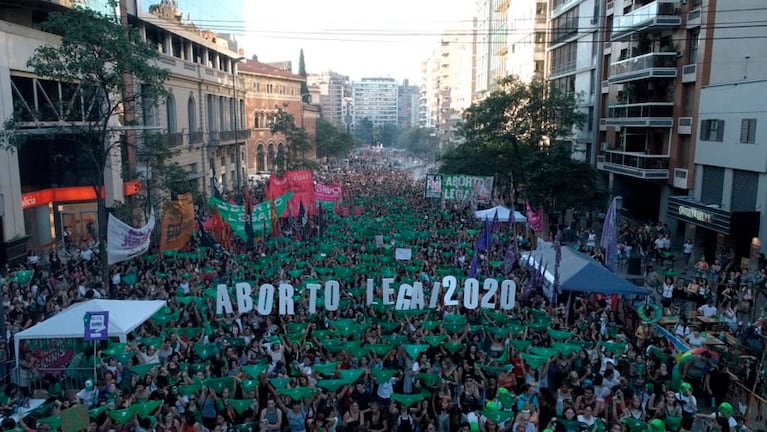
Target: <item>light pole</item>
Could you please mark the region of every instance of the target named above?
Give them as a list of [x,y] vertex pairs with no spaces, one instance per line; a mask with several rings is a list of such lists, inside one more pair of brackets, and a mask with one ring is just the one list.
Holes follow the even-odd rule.
[[239,102],[237,96],[236,82],[237,78],[236,73],[236,64],[247,59],[245,57],[232,58],[231,70],[233,83],[233,116],[234,120],[233,124],[234,130],[235,147],[236,181],[236,190],[241,191],[242,187],[242,170],[241,151],[238,136],[238,127],[237,118],[240,112],[239,107]]

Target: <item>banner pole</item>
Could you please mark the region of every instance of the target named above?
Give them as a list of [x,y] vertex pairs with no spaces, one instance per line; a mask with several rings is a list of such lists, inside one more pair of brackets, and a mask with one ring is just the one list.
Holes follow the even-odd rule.
[[96,342],[94,339],[93,344],[93,378],[94,386],[98,385],[97,384],[97,362],[96,364],[97,356],[97,351]]

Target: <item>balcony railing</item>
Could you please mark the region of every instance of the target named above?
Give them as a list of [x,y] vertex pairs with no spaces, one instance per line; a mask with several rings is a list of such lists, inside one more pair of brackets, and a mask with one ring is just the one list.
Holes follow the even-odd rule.
[[561,14],[565,11],[569,9],[576,4],[580,0],[559,0],[555,2],[555,7],[551,15],[553,18]]
[[189,135],[189,143],[192,144],[201,144],[203,141],[203,132],[190,132]]
[[550,76],[552,77],[565,74],[576,71],[576,61],[569,62],[560,64],[552,65]]
[[601,162],[601,169],[634,177],[646,179],[669,179],[669,156],[665,155],[654,155],[643,153],[632,153],[607,150],[604,154]]
[[605,123],[609,126],[640,127],[673,127],[673,116],[674,102],[644,102],[646,103],[624,104],[608,105],[608,114]]
[[659,52],[657,53],[651,53],[615,62],[610,65],[610,74],[609,79],[610,83],[619,83],[655,77],[674,78],[677,76],[677,56],[676,52]]
[[173,147],[182,145],[183,143],[183,133],[166,133],[164,136],[166,143],[169,147]]
[[687,13],[687,21],[686,28],[690,29],[701,26],[701,9],[697,8]]
[[698,64],[694,63],[683,66],[682,71],[682,82],[684,83],[695,82],[697,78],[697,65]]
[[611,40],[615,41],[624,39],[636,32],[652,29],[672,28],[681,25],[681,17],[679,13],[678,6],[672,3],[668,3],[657,0],[624,15],[614,19]]
[[251,129],[237,129],[236,134],[234,130],[224,131],[219,131],[219,135],[220,141],[225,142],[233,141],[238,140],[238,141],[245,140],[249,138],[251,134]]

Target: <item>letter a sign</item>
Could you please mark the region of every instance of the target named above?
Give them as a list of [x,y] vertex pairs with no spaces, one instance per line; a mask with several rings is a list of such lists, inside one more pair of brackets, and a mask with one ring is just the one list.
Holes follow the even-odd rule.
[[108,315],[109,315],[108,311],[98,311],[94,312],[86,312],[84,319],[84,341],[91,341],[108,340],[108,321],[109,323]]

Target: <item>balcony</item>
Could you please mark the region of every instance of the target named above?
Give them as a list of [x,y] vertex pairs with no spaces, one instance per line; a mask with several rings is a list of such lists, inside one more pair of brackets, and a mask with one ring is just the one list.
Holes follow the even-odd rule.
[[555,3],[555,7],[551,14],[551,18],[555,18],[571,8],[577,4],[581,0],[557,0]]
[[600,119],[599,130],[602,131],[607,131],[607,120],[606,118],[602,118]]
[[613,15],[614,11],[614,2],[613,0],[609,0],[606,5],[606,16],[608,16]]
[[677,124],[677,133],[680,135],[689,135],[692,133],[692,129],[693,117],[679,117]]
[[189,135],[189,144],[201,144],[203,141],[203,136],[204,136],[203,132],[190,132]]
[[683,66],[682,71],[682,83],[686,83],[695,82],[697,79],[697,64],[691,64]]
[[609,93],[609,84],[610,84],[608,80],[605,80],[601,81],[601,94],[605,94]]
[[610,38],[613,42],[629,38],[633,33],[649,30],[655,31],[677,27],[681,24],[681,17],[677,5],[657,0],[620,17],[615,17],[613,25],[613,31]]
[[553,79],[561,75],[565,75],[574,72],[576,69],[576,61],[574,60],[570,62],[552,65],[549,79]]
[[646,54],[618,61],[611,64],[608,79],[611,84],[621,83],[650,78],[677,78],[677,52],[660,52]]
[[607,150],[598,160],[597,169],[642,179],[658,179],[665,180],[669,178],[669,156],[663,155],[652,155],[644,153],[633,153]]
[[689,29],[700,27],[701,23],[701,9],[697,8],[687,13],[687,19],[686,28]]
[[603,53],[604,55],[611,54],[611,50],[612,44],[610,41],[604,43],[604,49]]
[[545,24],[546,22],[546,15],[544,14],[540,15],[536,15],[535,18],[535,23],[538,24]]
[[674,122],[673,115],[674,102],[644,102],[646,103],[622,104],[608,105],[608,114],[605,120],[607,126],[624,127],[673,127]]
[[170,147],[174,147],[179,146],[183,144],[183,133],[165,133],[164,136],[165,141],[166,145]]

